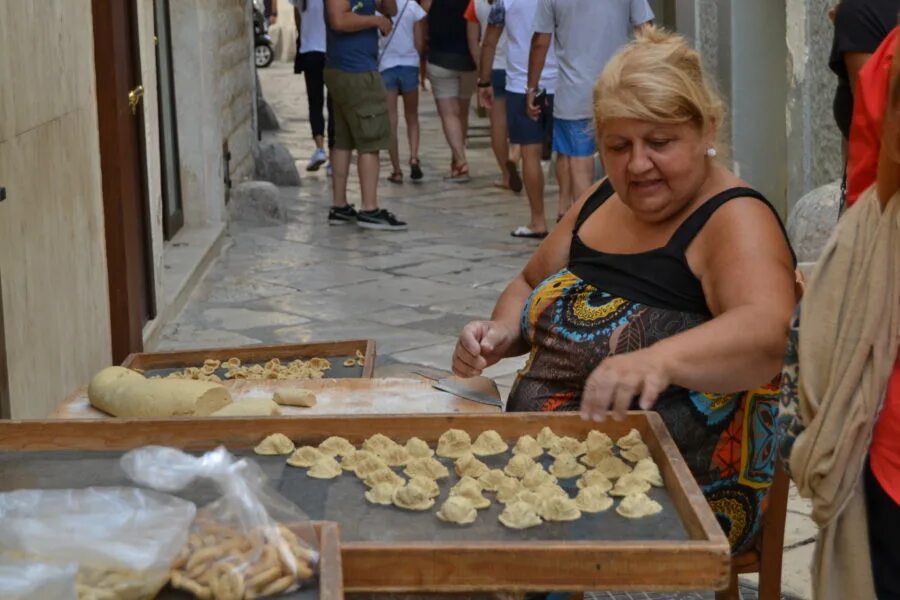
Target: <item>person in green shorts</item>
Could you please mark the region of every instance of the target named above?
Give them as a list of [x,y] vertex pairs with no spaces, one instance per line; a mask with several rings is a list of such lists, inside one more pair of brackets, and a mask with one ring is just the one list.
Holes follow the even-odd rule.
[[[396,0],[327,0],[326,11],[327,40],[326,49],[325,83],[333,100],[335,119],[335,144],[332,154],[333,180],[333,204],[327,220],[332,225],[355,223],[362,228],[394,231],[407,229],[407,225],[390,212],[377,206],[377,185],[379,177],[379,150],[388,150],[390,143],[390,128],[387,109],[385,88],[378,70],[378,34],[388,35],[393,27],[390,18],[397,13]],[[360,181],[362,209],[358,211],[347,201],[347,186],[351,155],[354,148],[358,154],[358,174]]]

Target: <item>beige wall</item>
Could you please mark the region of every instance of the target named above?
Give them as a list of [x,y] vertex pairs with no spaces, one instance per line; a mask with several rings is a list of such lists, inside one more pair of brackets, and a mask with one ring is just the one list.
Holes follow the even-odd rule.
[[0,0],[0,184],[8,188],[8,199],[0,205],[0,270],[13,418],[44,417],[65,395],[110,361],[109,314],[98,139],[90,0],[44,0],[38,1]]
[[246,0],[218,0],[217,14],[222,26],[218,27],[217,73],[219,109],[221,116],[221,128],[223,139],[227,140],[231,154],[230,177],[236,182],[253,175],[252,146],[255,142],[252,122],[255,90],[254,85],[255,68],[252,62],[253,34],[250,8]]

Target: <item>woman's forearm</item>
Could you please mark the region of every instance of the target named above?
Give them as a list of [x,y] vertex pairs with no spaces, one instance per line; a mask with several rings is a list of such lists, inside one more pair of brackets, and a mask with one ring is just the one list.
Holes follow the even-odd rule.
[[533,291],[532,287],[528,284],[524,276],[520,273],[506,288],[499,298],[492,313],[491,320],[500,323],[509,329],[517,337],[507,353],[507,357],[516,356],[527,353],[530,349],[526,340],[522,337],[520,324],[526,301]]
[[780,371],[783,361],[789,326],[789,315],[785,318],[764,307],[745,305],[728,311],[697,327],[665,339],[649,347],[646,351],[662,364],[672,384],[690,389],[713,393],[730,393],[755,388],[769,383]]

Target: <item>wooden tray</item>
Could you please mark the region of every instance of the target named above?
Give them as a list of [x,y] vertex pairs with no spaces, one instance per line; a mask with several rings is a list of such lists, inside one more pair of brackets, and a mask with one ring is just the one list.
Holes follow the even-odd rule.
[[[468,592],[479,590],[685,590],[720,589],[727,586],[730,562],[728,542],[662,422],[657,414],[634,412],[621,422],[590,423],[571,413],[519,413],[463,415],[414,415],[245,419],[181,420],[28,421],[0,422],[0,451],[17,451],[11,463],[21,470],[29,457],[27,451],[69,450],[73,468],[79,451],[105,450],[120,451],[152,443],[204,451],[223,443],[233,450],[247,450],[269,433],[280,432],[309,445],[332,435],[344,436],[357,445],[376,431],[402,441],[414,434],[433,444],[446,429],[455,427],[476,435],[485,429],[494,429],[507,440],[526,433],[536,435],[543,426],[550,426],[557,434],[584,437],[590,429],[600,429],[616,439],[633,427],[640,431],[660,469],[677,518],[686,533],[686,540],[599,539],[575,541],[508,540],[454,541],[351,541],[344,537],[341,544],[345,589],[349,592],[380,591],[417,591]],[[19,485],[35,485],[25,472],[16,479]],[[0,480],[10,476],[0,472]]]
[[257,345],[142,353],[132,353],[123,361],[122,366],[144,371],[146,375],[152,375],[154,370],[182,369],[188,367],[200,367],[206,359],[212,358],[224,361],[232,357],[238,357],[244,363],[264,363],[273,358],[278,358],[283,361],[316,357],[328,358],[336,371],[343,370],[343,359],[356,356],[357,351],[364,354],[364,365],[339,376],[369,378],[373,377],[376,355],[375,340],[347,340],[341,341],[283,345]]
[[[317,395],[317,405],[309,408],[282,406],[281,411],[284,416],[420,413],[499,412],[498,407],[467,400],[433,388],[429,380],[399,378],[373,378],[365,379],[264,380],[260,381],[241,380],[232,382],[227,386],[235,401],[256,397],[270,397],[277,389],[309,389]],[[69,396],[49,417],[53,419],[109,419],[113,417],[91,406],[88,400],[86,388],[81,388]],[[182,417],[193,420],[209,417]]]

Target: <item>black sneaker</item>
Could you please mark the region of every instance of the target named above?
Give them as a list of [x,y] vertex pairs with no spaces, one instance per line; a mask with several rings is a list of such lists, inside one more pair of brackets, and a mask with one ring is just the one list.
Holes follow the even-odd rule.
[[371,211],[359,211],[357,214],[357,225],[362,228],[380,230],[401,231],[407,229],[407,224],[397,219],[394,214],[384,209],[378,209]]
[[357,221],[358,213],[351,203],[343,207],[332,207],[329,212],[328,219],[329,225],[342,225],[355,222]]

